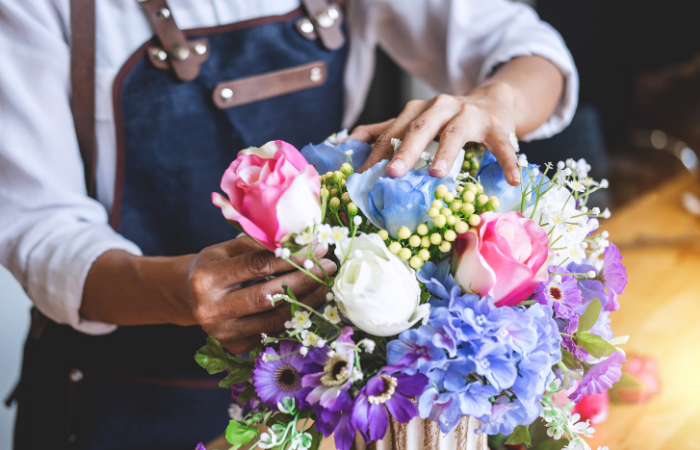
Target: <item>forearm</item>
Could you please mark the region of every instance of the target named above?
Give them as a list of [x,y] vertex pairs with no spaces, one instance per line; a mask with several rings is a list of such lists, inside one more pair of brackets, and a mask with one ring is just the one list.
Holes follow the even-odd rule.
[[512,101],[516,136],[523,136],[535,130],[550,118],[561,99],[564,89],[564,76],[556,66],[547,59],[537,56],[525,56],[515,58],[500,66],[494,73],[479,86],[475,92],[489,90],[497,87],[509,92],[499,92],[499,95],[509,96]]
[[177,257],[145,257],[135,256],[121,250],[112,250],[101,255],[94,263],[86,279],[80,313],[90,320],[125,326],[134,325],[173,323],[180,325],[191,325],[195,323],[191,310],[184,301],[186,286],[184,281],[192,255]]

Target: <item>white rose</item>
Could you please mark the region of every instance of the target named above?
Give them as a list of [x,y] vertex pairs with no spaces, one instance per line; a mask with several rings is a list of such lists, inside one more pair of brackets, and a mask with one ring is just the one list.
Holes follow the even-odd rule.
[[336,246],[335,253],[342,265],[336,276],[333,288],[335,299],[341,312],[360,329],[374,336],[391,336],[399,334],[429,315],[430,308],[428,304],[420,305],[420,288],[414,272],[406,263],[390,252],[378,234],[360,234],[352,240],[347,238]]

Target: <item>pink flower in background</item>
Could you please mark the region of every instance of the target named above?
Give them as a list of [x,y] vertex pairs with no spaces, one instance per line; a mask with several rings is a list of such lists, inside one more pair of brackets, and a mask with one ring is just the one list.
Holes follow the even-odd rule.
[[225,218],[238,223],[246,233],[270,250],[277,248],[282,238],[291,233],[299,233],[321,219],[321,210],[319,197],[320,183],[316,169],[308,163],[296,148],[284,141],[272,141],[259,148],[250,148],[242,151],[225,172],[221,181],[221,189],[227,194],[228,199],[218,193],[212,193],[212,202],[221,209]]
[[603,392],[603,393],[585,396],[576,404],[572,412],[572,414],[578,413],[581,417],[581,421],[589,420],[592,425],[598,425],[607,419],[609,403],[609,396],[608,392]]
[[463,288],[470,292],[485,296],[492,296],[497,306],[512,306],[525,299],[533,293],[538,285],[547,279],[546,263],[550,253],[548,236],[538,224],[517,212],[509,212],[502,214],[489,212],[481,215],[481,222],[476,233],[470,232],[459,235],[455,243],[455,252],[453,262],[456,266],[454,277],[456,282]]
[[614,385],[610,392],[612,401],[624,403],[641,403],[646,401],[661,391],[661,382],[660,371],[656,360],[650,357],[634,355],[629,357],[627,362],[622,369],[622,376],[619,382]]

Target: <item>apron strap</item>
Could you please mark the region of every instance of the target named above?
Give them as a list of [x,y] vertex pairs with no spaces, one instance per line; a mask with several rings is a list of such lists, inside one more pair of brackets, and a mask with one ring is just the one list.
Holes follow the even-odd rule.
[[330,50],[336,50],[343,46],[345,42],[345,37],[341,28],[342,20],[342,10],[340,6],[332,3],[330,5],[327,0],[301,0],[313,25],[316,33],[325,47]]
[[72,112],[77,139],[84,166],[85,182],[88,195],[96,199],[95,186],[96,155],[95,94],[95,0],[71,0],[70,27],[71,31],[70,54],[71,59],[70,68],[71,94],[70,104]]
[[165,51],[159,53],[157,49],[155,54],[149,54],[150,58],[155,58],[154,62],[169,63],[175,74],[182,81],[192,81],[199,75],[200,65],[206,58],[207,47],[206,43],[190,43],[183,32],[179,29],[175,21],[171,10],[166,0],[137,0],[146,14],[148,20],[162,46]]

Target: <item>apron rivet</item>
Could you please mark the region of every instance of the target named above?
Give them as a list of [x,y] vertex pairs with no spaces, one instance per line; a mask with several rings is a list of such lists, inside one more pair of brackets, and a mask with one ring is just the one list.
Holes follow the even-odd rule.
[[[330,8],[320,12],[315,16],[316,21],[321,28],[327,28],[332,27],[335,22],[335,18],[331,17]],[[339,13],[334,9],[336,15]]]
[[332,7],[334,6],[330,7],[329,7],[327,11],[330,18],[334,20],[334,21],[338,19],[339,17],[339,12],[336,7]]
[[206,45],[204,44],[199,43],[194,46],[194,52],[198,55],[202,55],[206,53],[207,49]]
[[300,30],[305,33],[308,34],[312,33],[314,31],[314,27],[312,23],[309,19],[304,19],[301,24],[300,26]]
[[152,52],[154,59],[158,60],[159,61],[163,61],[167,58],[167,54],[164,50],[160,49],[153,49]]
[[82,371],[81,371],[77,369],[71,369],[69,373],[69,380],[75,383],[79,382],[83,379],[84,375],[83,375]]
[[220,97],[225,100],[230,100],[233,96],[233,91],[229,88],[223,88],[220,93]]
[[170,18],[171,14],[170,10],[167,8],[162,8],[157,11],[156,16],[157,14],[158,19],[162,20],[166,20]]
[[190,49],[186,46],[179,44],[175,44],[171,49],[170,54],[173,59],[177,61],[183,61],[189,57],[190,53]]
[[313,82],[317,82],[321,80],[322,76],[322,71],[320,67],[315,67],[311,69],[310,74],[310,80]]

